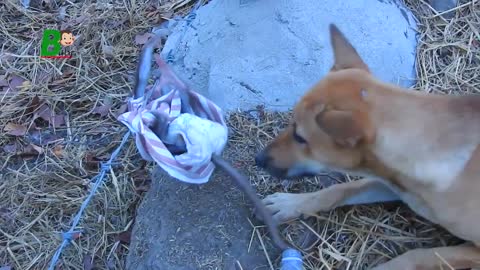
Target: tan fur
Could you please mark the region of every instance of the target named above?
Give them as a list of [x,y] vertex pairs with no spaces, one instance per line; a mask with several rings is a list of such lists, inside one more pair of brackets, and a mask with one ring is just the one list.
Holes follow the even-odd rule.
[[[271,209],[279,211],[278,219],[285,220],[314,212],[331,210],[350,196],[371,185],[371,181],[384,183],[418,214],[442,226],[457,236],[474,243],[480,243],[480,180],[480,96],[453,96],[428,94],[400,88],[375,79],[349,42],[335,26],[331,26],[331,35],[335,58],[335,64],[331,71],[306,94],[295,107],[292,123],[262,151],[265,168],[273,174],[282,177],[296,176],[306,172],[317,173],[327,168],[369,176],[372,180],[365,182],[343,184],[313,193],[299,194],[278,193],[267,197],[265,201]],[[438,257],[431,255],[432,250],[411,251],[375,269],[438,269]],[[444,253],[448,251],[447,261],[454,267],[480,267],[480,249],[474,246],[462,247],[439,248]],[[301,143],[293,137],[294,132],[307,143]]]

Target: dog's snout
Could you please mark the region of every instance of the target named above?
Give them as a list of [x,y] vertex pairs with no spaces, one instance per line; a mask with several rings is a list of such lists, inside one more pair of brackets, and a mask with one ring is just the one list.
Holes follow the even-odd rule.
[[271,158],[272,157],[269,157],[265,151],[261,151],[260,154],[259,152],[255,158],[255,162],[256,166],[263,168],[265,168],[266,167],[268,163]]

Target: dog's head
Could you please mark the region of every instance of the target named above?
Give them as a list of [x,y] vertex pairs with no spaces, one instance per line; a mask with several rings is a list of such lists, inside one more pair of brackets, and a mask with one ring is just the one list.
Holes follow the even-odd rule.
[[326,168],[332,168],[350,171],[354,170],[361,165],[366,147],[373,139],[374,134],[372,124],[369,118],[369,107],[366,100],[371,79],[369,70],[354,48],[336,26],[332,24],[330,28],[331,41],[334,53],[335,62],[330,72],[305,95],[293,109],[293,118],[288,127],[284,130],[264,149],[254,158],[258,166],[264,168],[274,176],[286,178],[318,174]]

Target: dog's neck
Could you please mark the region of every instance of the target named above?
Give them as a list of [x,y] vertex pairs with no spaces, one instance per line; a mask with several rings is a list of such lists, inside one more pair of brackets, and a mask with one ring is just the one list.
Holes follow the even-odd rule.
[[[398,184],[424,185],[439,191],[443,191],[449,188],[463,169],[480,143],[480,96],[456,97],[441,95],[428,95],[380,83],[376,83],[365,99],[369,103],[371,120],[375,128],[375,140],[368,148],[366,156],[368,170],[379,177],[388,178]],[[406,180],[411,183],[398,183]]]

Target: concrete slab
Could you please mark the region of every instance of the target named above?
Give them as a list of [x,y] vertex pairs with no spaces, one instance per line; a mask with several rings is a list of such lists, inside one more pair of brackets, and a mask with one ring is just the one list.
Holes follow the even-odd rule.
[[[127,259],[126,269],[139,270],[224,270],[247,269],[266,270],[270,269],[262,247],[256,235],[252,236],[253,228],[249,221],[249,218],[260,225],[252,216],[249,202],[224,173],[216,172],[212,180],[205,185],[192,185],[183,183],[166,175],[161,169],[157,169],[152,176],[152,185],[143,202],[137,211],[136,223],[133,229],[129,255]],[[266,240],[265,245],[273,260],[278,256],[279,252]]]
[[210,98],[226,111],[238,109],[251,109],[260,104],[264,104],[267,109],[285,111],[292,107],[305,91],[323,76],[331,67],[333,63],[328,30],[329,23],[335,23],[349,39],[373,72],[381,79],[407,87],[411,86],[415,80],[416,24],[412,14],[397,0],[320,1],[314,0],[240,0],[222,1],[214,0],[198,10],[197,15],[189,27],[183,22],[175,26],[162,51],[163,56],[173,56],[174,60],[171,65],[178,74],[191,83],[195,90]]

